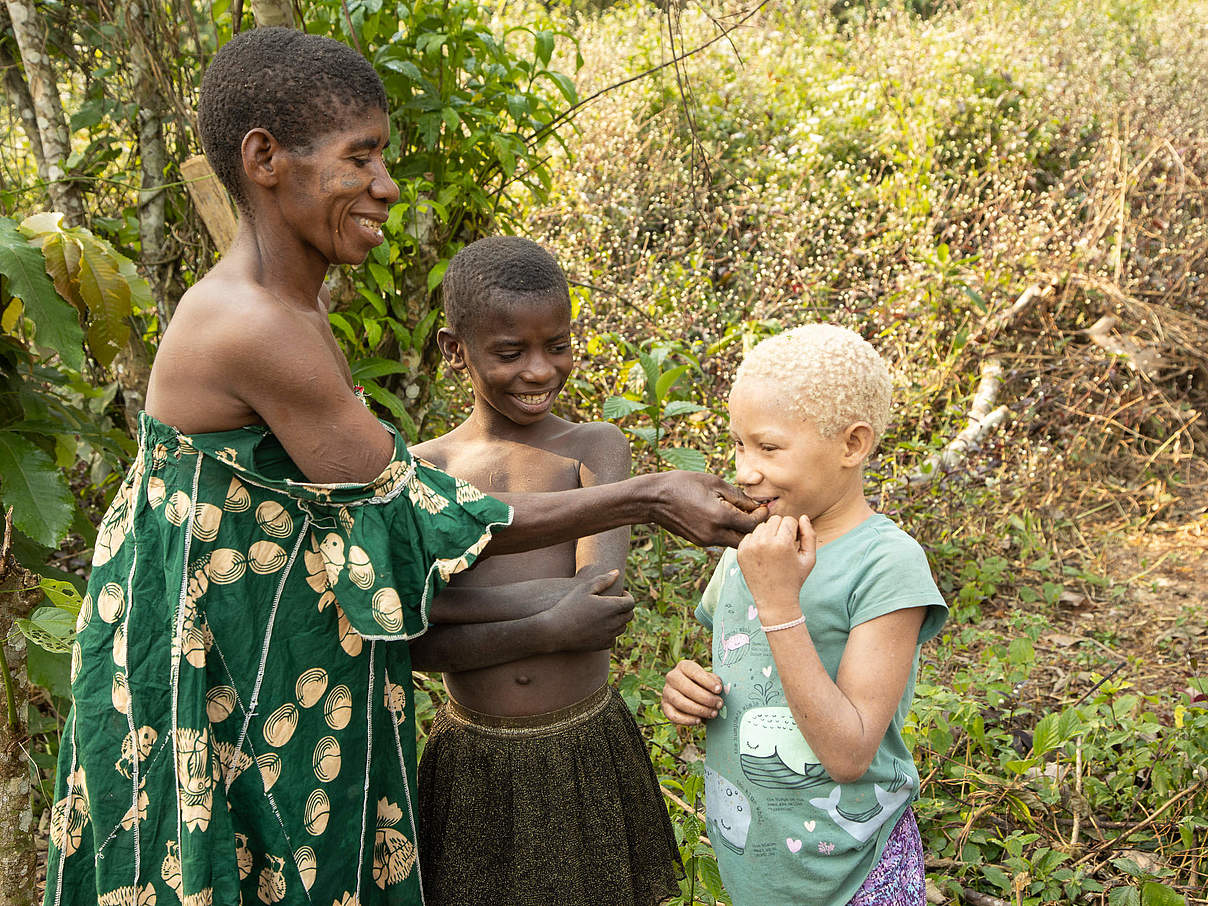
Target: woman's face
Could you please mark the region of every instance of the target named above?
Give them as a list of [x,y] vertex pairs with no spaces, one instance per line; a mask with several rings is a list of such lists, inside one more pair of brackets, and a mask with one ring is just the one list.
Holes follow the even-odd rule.
[[381,226],[386,220],[389,208],[399,199],[399,189],[390,176],[382,156],[389,139],[389,121],[385,111],[370,109],[362,113],[350,113],[341,127],[316,139],[309,148],[283,151],[288,163],[288,177],[278,196],[282,209],[304,243],[311,246],[331,264],[361,264],[372,248],[383,241]]

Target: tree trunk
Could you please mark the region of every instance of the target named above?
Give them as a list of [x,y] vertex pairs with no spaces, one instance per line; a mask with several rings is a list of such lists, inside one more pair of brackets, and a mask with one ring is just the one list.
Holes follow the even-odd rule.
[[252,11],[257,27],[278,26],[296,27],[293,8],[292,0],[251,0]]
[[67,178],[66,161],[70,153],[69,137],[58,91],[55,73],[46,50],[45,30],[34,8],[33,0],[5,0],[18,46],[36,116],[37,129],[45,161],[47,186],[54,208],[63,213],[68,224],[81,226],[84,222],[84,207],[79,187]]
[[170,298],[174,258],[166,238],[165,219],[167,195],[164,185],[169,162],[163,134],[163,122],[167,106],[154,77],[148,37],[154,30],[149,8],[138,0],[124,0],[120,7],[120,20],[129,41],[131,74],[135,99],[138,109],[141,185],[138,198],[138,214],[141,251],[140,261],[155,300],[162,329],[170,319],[174,300]]
[[30,770],[25,751],[29,743],[27,715],[29,688],[26,666],[26,639],[13,626],[13,620],[27,616],[41,595],[36,589],[36,579],[17,563],[10,550],[11,527],[11,509],[5,521],[0,557],[0,654],[6,698],[0,708],[0,879],[0,906],[32,906],[36,901],[36,830],[32,812]]
[[[48,175],[32,97],[20,70],[18,61],[6,42],[0,40],[0,67],[3,71],[3,82],[6,95],[16,109],[28,139],[31,152],[34,157],[38,174],[42,182],[48,182]],[[6,7],[0,5],[0,32],[10,25]]]

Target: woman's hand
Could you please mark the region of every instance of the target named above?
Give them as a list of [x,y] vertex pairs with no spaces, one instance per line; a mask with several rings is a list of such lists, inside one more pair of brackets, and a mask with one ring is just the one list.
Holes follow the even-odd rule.
[[760,621],[766,626],[787,622],[801,616],[799,597],[801,587],[816,563],[816,536],[807,516],[794,519],[773,515],[742,540],[737,549],[737,561],[758,609]]
[[699,725],[703,719],[715,719],[724,703],[721,697],[723,685],[719,677],[692,661],[681,660],[666,676],[661,702],[661,710],[671,722],[685,726]]
[[654,518],[657,523],[675,534],[701,546],[722,546],[733,547],[767,517],[767,511],[741,491],[712,474],[686,471],[673,471],[649,476],[661,483]]

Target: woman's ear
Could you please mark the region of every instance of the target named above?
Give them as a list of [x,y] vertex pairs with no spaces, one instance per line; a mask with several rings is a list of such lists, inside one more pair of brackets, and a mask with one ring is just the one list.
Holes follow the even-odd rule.
[[251,130],[245,135],[241,147],[241,154],[244,173],[253,183],[267,188],[275,186],[279,180],[278,165],[282,148],[272,134],[263,128],[258,127]]
[[443,327],[438,330],[437,337],[437,344],[444,359],[454,371],[465,371],[466,365],[463,342],[451,328]]
[[856,422],[849,426],[843,434],[844,444],[843,465],[849,467],[859,466],[871,453],[874,445],[872,428],[867,422]]

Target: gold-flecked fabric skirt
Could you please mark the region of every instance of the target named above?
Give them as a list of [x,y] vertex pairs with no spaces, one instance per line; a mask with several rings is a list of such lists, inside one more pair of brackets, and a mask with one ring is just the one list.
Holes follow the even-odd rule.
[[437,711],[419,769],[421,877],[428,906],[474,906],[505,903],[511,906],[566,906],[580,904],[616,906],[655,906],[678,892],[683,870],[667,813],[643,738],[629,710],[614,689],[606,684],[583,701],[556,711],[525,717],[502,717],[480,714],[451,701]]

